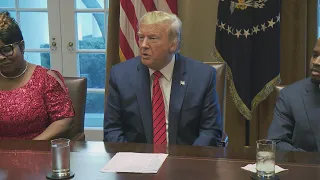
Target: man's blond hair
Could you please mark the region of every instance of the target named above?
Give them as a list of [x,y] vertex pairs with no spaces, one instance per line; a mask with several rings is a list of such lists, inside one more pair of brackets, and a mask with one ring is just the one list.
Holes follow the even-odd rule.
[[174,14],[161,11],[153,11],[147,13],[141,17],[139,22],[139,26],[142,24],[166,24],[170,25],[170,26],[168,34],[170,40],[176,43],[178,43],[178,46],[177,51],[179,51],[180,43],[181,39],[182,23],[180,19]]

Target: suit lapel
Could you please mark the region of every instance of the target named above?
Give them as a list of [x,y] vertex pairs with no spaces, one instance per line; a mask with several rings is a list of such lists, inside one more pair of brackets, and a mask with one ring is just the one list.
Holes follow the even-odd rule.
[[303,96],[304,105],[306,110],[307,116],[311,126],[316,142],[318,150],[320,150],[320,91],[318,86],[310,82],[307,86],[306,89],[306,91]]
[[170,96],[169,115],[169,143],[172,144],[176,144],[177,134],[180,118],[180,114],[185,94],[188,84],[188,78],[185,64],[185,60],[183,60],[179,54],[176,54],[175,64],[174,67],[172,79],[171,92]]
[[146,134],[147,142],[149,143],[153,143],[153,136],[152,115],[152,111],[151,106],[152,108],[151,102],[150,81],[150,77],[149,72],[147,67],[140,63],[138,64],[136,77],[137,83],[135,86],[136,88],[136,93],[141,116],[145,134]]

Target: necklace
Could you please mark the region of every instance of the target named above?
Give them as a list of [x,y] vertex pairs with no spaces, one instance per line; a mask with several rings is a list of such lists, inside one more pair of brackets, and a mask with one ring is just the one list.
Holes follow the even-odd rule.
[[14,79],[22,76],[26,71],[28,67],[28,62],[26,62],[26,64],[25,68],[19,75],[12,77],[10,77],[3,75],[1,71],[0,70],[0,75],[5,78],[10,79]]

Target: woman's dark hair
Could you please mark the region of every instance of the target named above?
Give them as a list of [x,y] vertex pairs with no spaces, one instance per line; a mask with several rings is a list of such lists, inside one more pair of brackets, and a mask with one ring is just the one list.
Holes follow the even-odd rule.
[[23,39],[22,33],[17,22],[16,22],[14,18],[11,17],[9,12],[7,11],[3,12],[0,12],[0,40],[4,42],[2,43],[9,44],[22,41]]

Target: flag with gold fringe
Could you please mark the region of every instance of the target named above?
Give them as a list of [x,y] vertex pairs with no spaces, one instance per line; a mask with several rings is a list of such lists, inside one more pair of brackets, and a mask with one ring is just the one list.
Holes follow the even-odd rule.
[[226,62],[227,66],[227,79],[230,83],[228,88],[232,98],[241,114],[249,121],[252,117],[252,110],[256,108],[273,90],[274,86],[280,83],[280,14],[281,0],[219,0],[218,17],[216,28],[216,42],[215,40],[216,49],[214,54],[219,61]]

